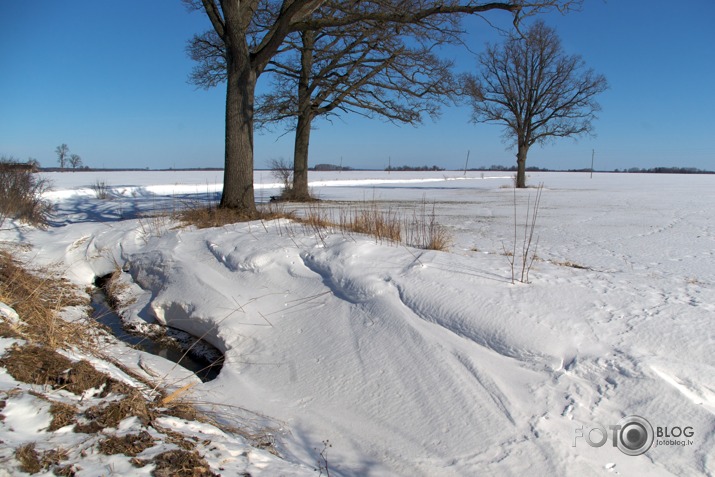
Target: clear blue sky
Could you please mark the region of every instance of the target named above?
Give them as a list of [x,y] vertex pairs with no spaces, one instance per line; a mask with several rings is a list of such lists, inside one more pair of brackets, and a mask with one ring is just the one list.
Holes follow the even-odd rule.
[[[185,82],[193,64],[185,53],[186,40],[210,26],[202,12],[187,13],[180,0],[36,0],[24,2],[0,1],[0,154],[21,159],[36,158],[45,166],[56,166],[55,146],[65,143],[91,167],[222,167],[225,89],[199,90]],[[715,169],[715,26],[715,0],[676,2],[660,0],[586,0],[582,11],[564,16],[556,14],[543,17],[548,24],[557,27],[567,52],[582,54],[588,65],[607,76],[611,88],[599,98],[603,109],[595,125],[597,138],[563,139],[542,148],[531,148],[527,165],[555,168],[588,168],[594,148],[597,169],[670,165]],[[438,165],[448,168],[461,168],[470,149],[470,166],[515,163],[514,153],[502,140],[501,126],[469,123],[469,107],[444,108],[441,120],[413,128],[348,115],[331,123],[319,121],[311,139],[311,164],[340,162],[356,168],[385,167],[389,157],[393,165]],[[292,134],[256,133],[256,168],[264,167],[270,158],[292,158]],[[470,49],[480,51],[486,41],[499,41],[498,35],[481,20],[468,21]],[[466,50],[448,50],[462,71],[474,68],[474,60]],[[490,20],[507,26],[508,14],[493,11],[485,16]],[[267,77],[260,78],[258,87],[268,85]]]

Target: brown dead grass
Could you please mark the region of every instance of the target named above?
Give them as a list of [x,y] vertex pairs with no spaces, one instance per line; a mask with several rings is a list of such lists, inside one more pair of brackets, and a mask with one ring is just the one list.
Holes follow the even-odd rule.
[[445,228],[437,223],[433,206],[431,214],[426,211],[426,206],[423,202],[420,214],[416,212],[410,220],[405,219],[395,210],[382,207],[378,201],[367,201],[342,207],[336,212],[321,206],[318,200],[309,203],[307,208],[302,215],[274,206],[268,207],[255,216],[247,216],[230,209],[214,207],[191,208],[177,213],[177,217],[187,225],[193,225],[199,228],[220,227],[229,224],[254,220],[269,220],[284,218],[301,224],[324,240],[326,232],[332,229],[372,236],[378,241],[396,243],[404,242],[408,245],[431,250],[446,250],[451,243],[451,237]]
[[317,205],[311,204],[303,216],[293,219],[297,222],[302,224],[322,239],[326,231],[331,229],[368,235],[373,237],[380,242],[384,241],[398,243],[402,240],[402,229],[399,214],[391,209],[383,210],[377,201],[372,201],[339,208],[336,218],[334,211]]
[[40,465],[40,458],[38,453],[35,448],[35,443],[28,443],[18,447],[15,451],[15,457],[20,463],[20,470],[32,474],[39,473],[42,469]]
[[53,473],[57,476],[64,477],[74,477],[78,471],[82,469],[78,468],[73,464],[69,464],[62,466],[58,466],[53,469]]
[[207,462],[196,451],[176,450],[172,450],[157,455],[154,459],[156,467],[152,474],[155,477],[218,477],[218,474],[212,472]]
[[0,337],[19,339],[22,338],[22,335],[19,327],[12,324],[6,321],[0,321]]
[[438,223],[436,213],[436,205],[433,203],[430,208],[426,200],[423,200],[420,206],[413,211],[412,217],[404,221],[404,228],[406,232],[406,243],[411,246],[429,250],[446,251],[452,242],[452,237],[445,227]]
[[196,442],[199,440],[195,437],[188,437],[180,433],[165,427],[155,426],[156,429],[164,434],[166,441],[176,445],[178,447],[183,450],[192,451],[196,449]]
[[130,434],[122,436],[112,436],[104,440],[99,443],[99,451],[107,455],[123,454],[132,457],[134,457],[145,450],[154,446],[156,441],[147,431],[143,431],[138,434]]
[[[60,462],[67,459],[67,452],[62,449],[55,449],[43,452],[42,454],[37,452],[35,442],[22,445],[15,450],[15,457],[20,463],[20,470],[32,474],[38,473],[49,468],[58,466]],[[61,475],[68,475],[66,474],[58,474]]]
[[54,389],[63,389],[73,393],[79,395],[90,389],[101,388],[100,398],[112,393],[124,393],[128,391],[129,387],[113,379],[106,374],[98,371],[87,361],[74,362],[54,350],[43,346],[31,345],[22,346],[14,345],[0,358],[0,366],[5,367],[8,373],[16,380],[43,386],[48,386]]
[[376,202],[366,204],[362,207],[349,209],[346,211],[341,211],[341,215],[339,224],[341,229],[348,231],[369,235],[374,237],[379,241],[400,242],[402,237],[402,230],[400,218],[396,212],[389,209],[383,211]]
[[395,243],[403,243],[409,246],[430,250],[446,251],[452,242],[452,238],[447,229],[438,223],[434,203],[430,211],[425,200],[412,214],[411,217],[389,208],[383,208],[376,201],[363,203],[356,207],[341,210],[338,227],[347,231],[366,234],[374,237],[379,241],[385,241]]
[[248,214],[232,209],[210,206],[212,207],[191,207],[177,212],[175,217],[186,225],[192,225],[200,228],[220,227],[231,224],[256,220],[272,220],[282,218],[294,219],[294,215],[279,208],[270,207],[263,210],[259,210],[257,214]]
[[138,390],[131,390],[128,396],[118,401],[114,401],[91,407],[84,412],[84,415],[90,422],[86,424],[78,424],[74,427],[76,432],[87,433],[92,433],[97,432],[105,428],[116,428],[121,421],[129,417],[137,416],[143,425],[148,425],[153,421],[156,416],[156,412],[153,408],[152,403],[144,398]]
[[24,266],[15,260],[6,251],[0,251],[0,300],[15,310],[21,318],[23,324],[18,327],[13,327],[6,323],[0,329],[2,336],[22,337],[32,342],[44,344],[54,348],[84,345],[91,343],[89,327],[85,324],[71,323],[60,318],[57,313],[65,307],[76,306],[88,306],[88,301],[75,286],[46,269],[31,272]]
[[78,409],[74,406],[69,404],[57,402],[52,402],[50,409],[50,413],[52,416],[52,420],[47,430],[50,431],[55,431],[68,425],[76,423],[76,417],[78,413]]
[[587,270],[591,270],[591,268],[586,266],[581,265],[577,263],[570,261],[566,260],[568,261],[551,261],[551,264],[552,263],[559,266],[567,267],[577,269]]

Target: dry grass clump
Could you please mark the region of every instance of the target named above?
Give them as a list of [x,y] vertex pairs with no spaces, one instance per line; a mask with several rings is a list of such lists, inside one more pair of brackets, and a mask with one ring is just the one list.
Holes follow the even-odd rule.
[[[81,296],[80,291],[66,280],[56,277],[48,270],[40,270],[35,273],[30,272],[17,262],[6,252],[0,250],[0,301],[15,309],[24,323],[13,331],[32,342],[44,344],[53,348],[85,345],[91,342],[88,327],[65,321],[58,316],[58,311],[68,306],[87,306],[87,298]],[[5,326],[0,329],[0,333],[11,333]]]
[[271,207],[260,211],[256,214],[249,214],[233,209],[211,206],[207,207],[192,207],[176,212],[176,217],[186,225],[193,225],[199,228],[221,227],[230,224],[255,220],[272,220],[282,218],[294,218],[293,214],[280,209]]
[[7,321],[0,320],[0,337],[20,339],[22,335],[19,330],[19,327]]
[[408,245],[429,250],[435,250],[442,251],[447,250],[452,241],[452,237],[444,226],[440,225],[437,221],[434,202],[430,212],[428,212],[427,203],[424,199],[420,208],[414,211],[411,219],[405,220],[406,242]]
[[[41,454],[37,452],[35,443],[28,443],[18,447],[15,451],[15,457],[20,463],[20,470],[32,474],[38,473],[49,468],[58,466],[60,462],[67,459],[67,452],[62,449],[54,449],[46,451]],[[69,475],[60,473],[59,475]]]
[[154,446],[156,441],[148,432],[143,430],[138,434],[130,434],[122,436],[112,436],[100,442],[98,447],[101,453],[108,455],[122,454],[133,457],[147,449]]
[[374,237],[379,241],[385,240],[392,242],[400,242],[402,237],[402,230],[401,223],[398,213],[389,209],[383,210],[378,206],[377,202],[366,203],[363,207],[352,208],[345,210],[341,210],[340,216],[339,227],[343,230],[369,235]]
[[95,183],[91,185],[91,189],[94,191],[96,198],[102,200],[106,200],[110,198],[110,188],[106,181],[97,179]]
[[320,206],[316,203],[311,204],[309,204],[308,208],[304,215],[299,217],[294,217],[293,219],[314,231],[322,231],[339,226],[326,208]]
[[123,399],[91,407],[84,412],[84,417],[90,421],[89,423],[77,424],[75,428],[75,432],[88,433],[94,433],[106,428],[116,428],[121,421],[129,417],[136,416],[144,425],[148,425],[156,417],[156,413],[151,402],[146,399],[138,390],[131,389]]
[[210,467],[206,461],[199,455],[197,451],[173,450],[158,454],[154,459],[156,467],[152,474],[155,477],[218,477],[218,475],[211,471]]
[[587,266],[584,266],[574,262],[567,260],[564,261],[552,260],[551,263],[560,266],[584,270],[591,270],[591,268]]
[[103,397],[113,392],[122,393],[129,389],[126,385],[118,382],[104,373],[97,371],[91,364],[84,360],[75,362],[51,349],[43,346],[29,345],[23,346],[13,345],[0,359],[0,363],[14,379],[36,385],[47,386],[53,389],[63,389],[73,393],[79,395],[90,389],[102,389],[100,396]]
[[49,413],[52,415],[52,420],[49,427],[46,429],[49,431],[55,431],[76,422],[75,419],[78,413],[77,407],[69,404],[57,402],[52,402]]
[[304,215],[293,219],[316,233],[322,240],[326,230],[335,229],[345,232],[359,233],[375,237],[377,241],[400,242],[402,233],[399,215],[390,209],[382,210],[377,202],[366,202],[353,206],[342,207],[338,209],[337,219],[334,215],[333,210],[311,204]]
[[423,201],[421,207],[414,211],[411,217],[402,216],[399,212],[389,207],[383,209],[377,201],[372,201],[353,206],[339,208],[337,221],[325,208],[313,206],[309,208],[305,216],[296,220],[306,225],[322,237],[323,231],[327,229],[334,228],[344,231],[365,234],[375,237],[379,241],[385,241],[395,243],[404,243],[410,246],[431,250],[446,250],[451,243],[452,238],[447,229],[438,223],[434,203],[430,212],[428,212],[427,203]]
[[20,463],[20,469],[25,472],[32,474],[39,473],[42,469],[40,462],[40,457],[35,448],[35,443],[28,443],[18,447],[15,451],[15,457]]

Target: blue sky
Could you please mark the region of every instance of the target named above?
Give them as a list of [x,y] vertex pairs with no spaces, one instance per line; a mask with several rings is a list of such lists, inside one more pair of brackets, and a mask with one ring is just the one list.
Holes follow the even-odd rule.
[[[224,107],[225,89],[221,87],[208,91],[199,90],[185,81],[193,63],[185,54],[186,40],[210,26],[201,12],[188,13],[179,0],[36,0],[29,2],[0,2],[0,155],[39,159],[43,166],[56,166],[55,146],[65,143],[91,167],[219,167],[223,166]],[[676,166],[715,169],[715,56],[711,50],[715,42],[715,1],[699,0],[677,4],[663,0],[586,0],[582,11],[564,16],[556,14],[541,17],[557,29],[567,52],[581,54],[589,66],[606,75],[611,88],[599,97],[603,109],[595,125],[596,138],[562,139],[548,146],[531,148],[527,165],[554,168],[589,168],[593,149],[597,170],[630,167]],[[469,123],[469,107],[445,107],[440,120],[412,128],[348,115],[330,122],[319,121],[311,139],[311,163],[340,163],[357,168],[381,168],[387,165],[438,165],[448,168],[462,168],[469,149],[471,166],[515,163],[514,151],[502,141],[502,126]],[[272,158],[292,158],[292,136],[281,131],[256,134],[255,167],[262,168]],[[467,21],[469,49],[479,52],[486,41],[499,42],[499,35],[481,19]],[[475,68],[475,59],[465,49],[446,50],[463,72]],[[493,11],[485,16],[495,24],[509,25],[508,15]],[[260,78],[259,88],[268,85],[268,77]]]

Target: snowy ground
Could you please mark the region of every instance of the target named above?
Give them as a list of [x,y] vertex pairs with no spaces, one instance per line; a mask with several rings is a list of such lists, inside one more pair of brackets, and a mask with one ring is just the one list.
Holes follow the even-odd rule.
[[[214,200],[220,188],[221,172],[151,172],[50,174],[59,211],[47,231],[18,227],[0,231],[0,240],[33,245],[17,252],[39,264],[62,263],[66,276],[83,287],[120,265],[136,302],[122,310],[128,320],[159,320],[206,338],[227,354],[219,379],[193,387],[194,398],[224,411],[228,420],[265,416],[265,425],[280,430],[277,446],[287,464],[242,466],[270,475],[311,475],[326,440],[331,475],[469,476],[474,475],[714,475],[715,469],[715,177],[623,174],[532,173],[530,184],[545,184],[537,226],[538,248],[529,283],[512,284],[505,250],[514,243],[514,197],[509,176],[487,172],[399,173],[369,172],[313,173],[312,191],[332,207],[335,201],[376,200],[384,207],[410,214],[425,200],[454,237],[449,252],[424,251],[339,231],[321,235],[285,220],[237,224],[214,229],[181,228],[168,219],[146,218],[146,212]],[[660,433],[689,429],[690,437],[658,438],[644,455],[628,456],[613,446],[611,430],[604,446],[592,447],[581,435],[600,441],[599,425],[610,427],[629,415],[641,415]],[[524,215],[537,190],[517,190],[518,248],[522,245]],[[269,172],[256,172],[257,198],[263,202],[277,191]],[[111,200],[98,200],[90,187],[99,180],[111,187]]]

